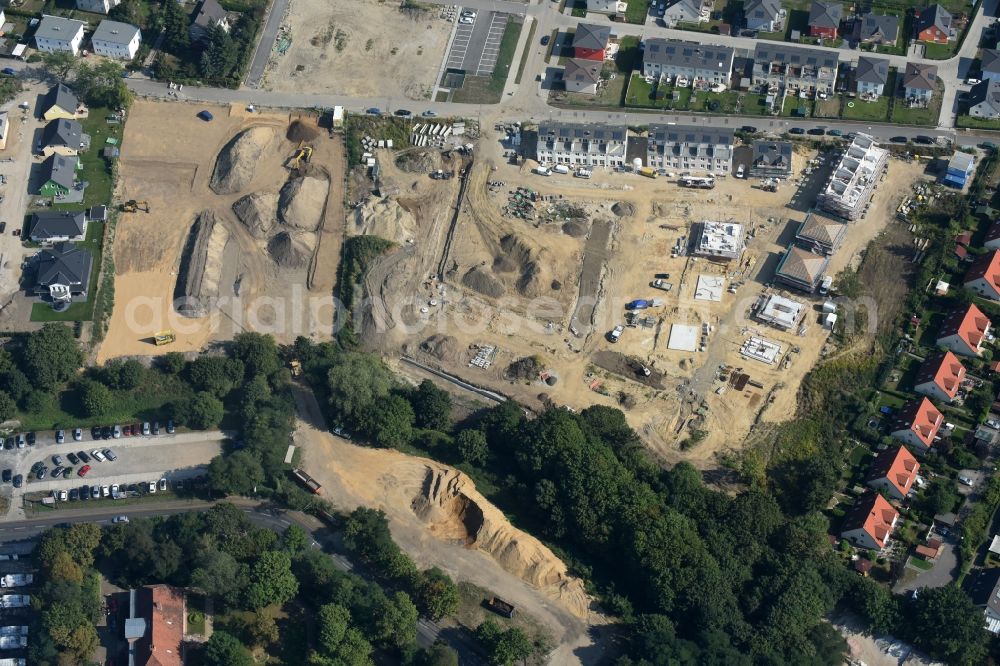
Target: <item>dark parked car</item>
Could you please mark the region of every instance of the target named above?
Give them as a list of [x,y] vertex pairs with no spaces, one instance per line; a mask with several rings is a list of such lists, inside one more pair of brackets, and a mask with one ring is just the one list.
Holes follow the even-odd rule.
[[4,483],[8,483],[11,481],[13,474],[11,469],[4,469],[2,473],[2,477],[0,477]]
[[924,135],[919,135],[913,138],[914,143],[922,144],[926,145],[935,143],[931,137]]
[[80,460],[76,454],[71,452],[67,454],[67,458],[71,464],[75,465],[79,464]]
[[73,471],[73,467],[67,467],[62,470],[62,475],[64,479],[69,479]]
[[71,488],[69,492],[69,500],[72,501],[77,501],[79,498],[79,490],[75,488]]
[[15,441],[13,437],[7,437],[3,442],[3,447],[7,450],[11,450],[15,448]]
[[798,127],[794,127],[789,129],[789,133],[795,135],[801,135],[805,134],[805,130],[802,128]]
[[745,125],[741,127],[741,131],[747,133],[757,133],[757,128],[753,126]]
[[112,438],[112,430],[110,426],[104,426],[101,430],[101,439],[106,440]]
[[90,500],[90,490],[89,486],[85,485],[80,488],[79,492],[81,500]]
[[36,478],[40,480],[45,478],[47,474],[47,468],[43,466],[38,469],[36,473]]
[[890,142],[904,144],[908,142],[908,138],[904,136],[895,136],[890,138]]
[[408,117],[412,116],[412,112],[408,110],[404,109],[399,109],[394,112],[396,116],[401,117]]
[[175,430],[175,428],[173,420],[168,420],[166,426],[166,432],[169,434],[174,434]]
[[542,46],[546,46],[548,45],[550,40],[550,35],[546,35],[541,38],[541,44]]
[[28,434],[27,432],[26,440],[28,445],[35,445],[36,441],[36,433],[34,432],[29,432]]
[[1,70],[4,75],[10,76],[14,76],[17,74],[16,70],[10,67],[6,67]]
[[77,455],[80,461],[84,463],[89,463],[91,459],[88,453],[82,451],[78,451]]
[[57,478],[62,476],[65,468],[61,466],[56,466],[52,472],[51,475],[53,479]]
[[[57,444],[61,444],[65,442],[65,432],[62,430],[57,430],[55,436]],[[29,435],[29,444],[31,443],[30,440],[30,432]]]
[[843,135],[843,131],[836,129],[829,129],[831,130],[827,130],[826,134],[830,136],[839,137]]
[[160,434],[160,426],[158,422],[153,422],[152,427],[152,433],[154,436]]
[[371,107],[366,110],[366,114],[371,115],[381,115],[381,113],[380,109],[375,107]]
[[93,440],[101,439],[102,431],[100,426],[93,426],[91,430],[91,435]]
[[809,135],[820,136],[824,135],[826,131],[821,128],[812,128],[806,131]]
[[14,487],[19,488],[23,485],[23,475],[19,474],[13,477],[13,483]]
[[206,122],[212,121],[214,117],[212,113],[207,110],[201,110],[196,116]]

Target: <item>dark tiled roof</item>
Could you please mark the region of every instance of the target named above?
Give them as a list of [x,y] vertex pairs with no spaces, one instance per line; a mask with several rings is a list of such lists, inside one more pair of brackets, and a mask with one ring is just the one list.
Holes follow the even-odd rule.
[[585,140],[615,142],[625,142],[627,130],[625,126],[610,126],[596,123],[590,124],[577,124],[554,122],[544,122],[539,124],[539,140],[571,141],[576,140]]
[[786,64],[831,68],[835,69],[838,65],[839,57],[837,53],[823,50],[768,43],[758,43],[754,52],[754,59],[756,63],[778,62]]
[[855,73],[855,77],[856,81],[875,84],[886,85],[889,66],[889,61],[886,59],[861,56],[858,61]]
[[610,27],[581,23],[577,25],[572,44],[573,48],[598,49],[602,49],[606,47],[610,39]]
[[808,24],[811,27],[839,29],[840,22],[843,16],[843,6],[839,3],[822,0],[815,0],[812,4],[810,12]]
[[894,42],[898,39],[899,24],[899,20],[897,16],[893,15],[878,15],[871,13],[867,13],[862,19],[860,36],[861,40],[870,40],[880,36],[883,41],[890,42]]
[[85,213],[81,211],[43,211],[33,214],[31,218],[31,227],[29,235],[33,240],[44,241],[52,238],[71,237],[79,236],[83,234],[86,226]]
[[86,249],[78,247],[73,243],[66,242],[58,244],[41,252],[36,282],[39,286],[46,287],[53,284],[74,285],[82,285],[85,289],[88,282],[92,266],[92,257]]
[[645,62],[651,62],[660,64],[686,67],[728,73],[732,65],[735,50],[729,47],[704,45],[676,40],[670,40],[655,38],[646,40],[643,58]]

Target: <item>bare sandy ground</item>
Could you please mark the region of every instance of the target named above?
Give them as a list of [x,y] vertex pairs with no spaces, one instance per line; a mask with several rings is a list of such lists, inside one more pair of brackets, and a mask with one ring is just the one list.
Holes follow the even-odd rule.
[[285,91],[307,90],[356,96],[405,96],[411,99],[428,99],[443,59],[452,24],[440,18],[436,11],[401,11],[396,4],[370,0],[359,0],[349,3],[335,3],[312,0],[292,0],[284,25],[290,29],[292,46],[283,56],[273,51],[262,86],[268,90]]

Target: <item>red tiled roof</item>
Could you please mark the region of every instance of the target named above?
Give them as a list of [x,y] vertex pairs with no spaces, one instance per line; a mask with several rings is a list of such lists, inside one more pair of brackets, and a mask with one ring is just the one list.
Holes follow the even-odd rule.
[[912,430],[926,447],[932,446],[934,438],[943,422],[943,414],[924,396],[923,398],[907,403],[900,411],[897,418],[897,425],[896,430]]
[[914,383],[918,386],[926,383],[932,382],[952,399],[956,396],[961,383],[965,377],[966,371],[960,360],[950,351],[933,353],[927,357],[918,372]]
[[916,458],[903,446],[895,449],[889,449],[878,455],[873,463],[869,476],[869,481],[886,478],[905,498],[912,487],[921,466]]
[[938,550],[930,548],[924,545],[917,545],[915,549],[916,554],[928,559],[932,559],[936,558],[938,554]]
[[977,257],[968,270],[965,277],[965,284],[982,278],[997,291],[1000,292],[1000,250],[993,250],[992,252]]
[[181,649],[183,634],[185,607],[183,592],[169,585],[156,585],[150,587],[153,604],[151,622],[152,639],[151,644],[151,653],[145,664],[149,666],[182,666]]
[[968,251],[966,247],[957,243],[954,249],[954,253],[957,258],[961,260],[965,260],[968,255]]
[[843,532],[861,528],[873,539],[880,548],[884,547],[891,533],[893,524],[899,514],[884,497],[877,493],[869,492],[857,500],[851,511],[845,518],[843,525]]
[[939,338],[957,335],[962,339],[974,350],[978,349],[990,325],[990,320],[975,304],[970,304],[964,309],[956,310],[950,313],[943,323],[939,332]]
[[966,231],[955,236],[955,241],[960,244],[968,246],[971,242],[972,238],[972,232]]

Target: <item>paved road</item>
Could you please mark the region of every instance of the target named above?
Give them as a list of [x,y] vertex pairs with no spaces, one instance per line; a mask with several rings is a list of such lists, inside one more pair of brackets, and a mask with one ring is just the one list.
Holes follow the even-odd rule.
[[258,87],[265,73],[267,63],[276,40],[279,29],[290,0],[273,0],[267,15],[265,24],[255,50],[245,81],[245,85],[252,88]]

